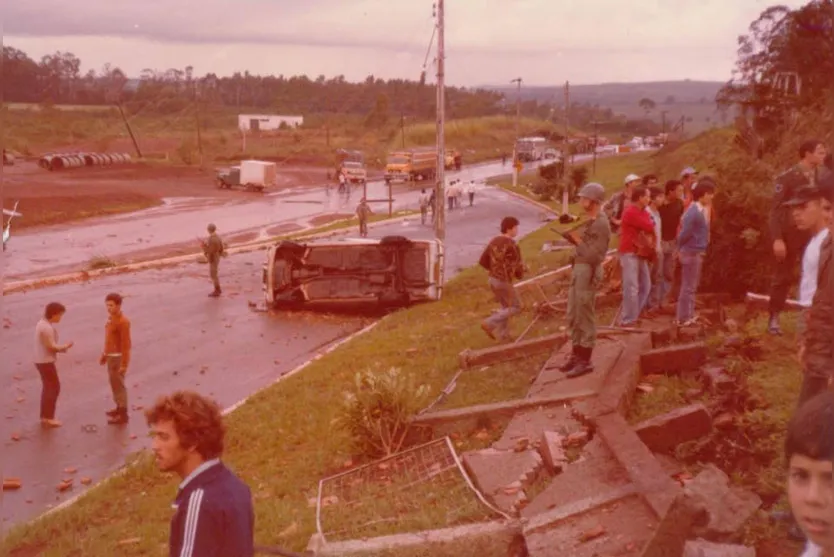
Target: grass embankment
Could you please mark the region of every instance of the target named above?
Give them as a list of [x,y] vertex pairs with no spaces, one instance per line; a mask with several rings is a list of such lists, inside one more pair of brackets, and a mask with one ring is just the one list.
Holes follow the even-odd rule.
[[[249,157],[283,162],[289,165],[333,166],[336,148],[363,150],[368,166],[382,169],[389,151],[402,148],[402,132],[398,118],[391,118],[383,127],[369,128],[362,117],[345,115],[307,115],[301,128],[247,134],[245,143],[238,127],[238,114],[248,110],[208,109],[200,114],[200,141],[198,145],[196,108],[191,107],[178,114],[164,115],[141,112],[128,117],[144,157],[163,158],[178,164],[198,164],[202,148],[204,163],[237,161]],[[88,111],[45,108],[34,110],[11,110],[5,107],[2,111],[5,144],[10,149],[28,156],[56,150],[136,153],[117,109]],[[462,152],[465,164],[500,157],[502,152],[511,152],[515,136],[515,118],[496,116],[447,121],[446,145]],[[406,147],[435,145],[435,122],[407,122],[404,129]],[[520,130],[521,135],[552,128],[552,123],[541,120],[521,119]]]
[[[349,436],[335,425],[344,392],[353,387],[356,373],[370,369],[400,368],[431,388],[431,399],[438,395],[458,369],[458,353],[465,348],[482,348],[493,344],[480,329],[480,322],[495,306],[482,269],[469,268],[448,283],[442,301],[415,307],[390,315],[377,328],[317,361],[301,372],[263,391],[228,417],[229,429],[225,459],[253,489],[257,514],[256,535],[257,544],[280,545],[300,551],[315,530],[315,510],[307,505],[322,477],[344,470],[346,461],[360,462],[352,453]],[[92,492],[66,510],[12,531],[0,547],[0,555],[30,547],[45,556],[134,556],[165,555],[169,515],[166,511],[176,491],[177,480],[161,476],[149,459],[141,458],[139,464]],[[554,239],[548,225],[520,241],[531,275],[560,266],[567,255],[563,252],[541,252],[542,241]],[[484,387],[478,391],[473,383],[487,384],[486,375],[469,384],[461,382],[457,392],[474,391],[451,402],[459,404],[491,399],[495,395]],[[537,368],[539,359],[514,364],[518,375],[529,377],[529,370]],[[487,445],[490,440],[457,439],[460,450]],[[531,320],[529,315],[516,318],[512,332],[518,336]],[[515,377],[509,388],[491,383],[497,389],[522,391],[522,382]],[[509,369],[482,372],[501,376],[502,381],[513,375]],[[131,539],[136,542],[119,546],[119,541]],[[25,497],[26,486],[14,496]],[[444,519],[432,526],[447,526]]]
[[[617,191],[622,187],[625,176],[631,173],[641,175],[654,171],[654,165],[649,151],[636,153],[598,158],[595,173],[591,161],[583,162],[575,165],[571,168],[582,166],[588,169],[586,182],[597,182],[604,186],[609,196]],[[537,169],[520,173],[518,180],[518,185],[513,188],[511,176],[502,176],[489,180],[489,182],[500,187],[546,205],[555,211],[561,212],[561,199],[555,199],[541,200],[540,196],[532,192],[529,186],[539,179]],[[570,214],[581,215],[581,209],[578,204],[570,204]]]

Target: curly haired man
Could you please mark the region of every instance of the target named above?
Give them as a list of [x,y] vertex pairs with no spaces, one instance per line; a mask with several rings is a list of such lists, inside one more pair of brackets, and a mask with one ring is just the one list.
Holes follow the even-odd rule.
[[252,557],[254,553],[254,514],[251,492],[247,485],[220,461],[224,445],[225,429],[219,407],[215,402],[194,392],[180,391],[160,398],[153,407],[145,412],[147,422],[151,430],[152,448],[159,469],[164,472],[172,472],[182,478],[175,500],[169,540],[170,557]]

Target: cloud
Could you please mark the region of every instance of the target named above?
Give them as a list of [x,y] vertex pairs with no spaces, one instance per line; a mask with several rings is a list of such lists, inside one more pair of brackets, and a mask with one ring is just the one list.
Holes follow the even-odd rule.
[[[306,46],[385,48],[391,50],[425,50],[433,27],[431,1],[408,0],[201,0],[197,5],[194,0],[107,0],[75,0],[70,4],[56,0],[2,0],[7,37],[91,36],[132,37],[171,43],[217,44],[224,43]],[[456,0],[447,2],[447,40],[450,47],[462,52],[548,53],[564,49],[693,48],[733,44],[762,6],[760,0],[644,0],[635,3],[610,0],[575,0],[557,3],[552,0]]]

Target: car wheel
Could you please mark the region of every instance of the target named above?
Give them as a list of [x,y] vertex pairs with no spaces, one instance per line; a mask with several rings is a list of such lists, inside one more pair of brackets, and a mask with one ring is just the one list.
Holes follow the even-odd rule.
[[276,249],[276,257],[279,257],[283,259],[294,259],[301,258],[307,249],[304,245],[294,242],[285,240],[279,243]]

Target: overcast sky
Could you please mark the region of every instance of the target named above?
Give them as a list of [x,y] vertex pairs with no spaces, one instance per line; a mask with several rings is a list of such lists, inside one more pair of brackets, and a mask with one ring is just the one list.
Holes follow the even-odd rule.
[[[80,56],[84,71],[110,63],[137,77],[143,68],[163,69],[193,65],[198,76],[212,71],[222,76],[247,69],[254,74],[344,75],[351,81],[369,76],[418,79],[433,30],[432,0],[39,0],[1,0],[4,43],[23,50],[36,59],[60,49]],[[626,82],[683,79],[728,80],[736,57],[737,39],[764,8],[778,2],[795,8],[807,3],[800,0],[532,0],[446,0],[447,83],[456,85],[503,84],[520,75],[528,85],[549,85],[569,79],[573,83]],[[429,75],[434,73],[431,53]]]

